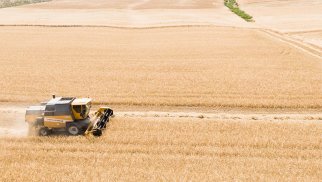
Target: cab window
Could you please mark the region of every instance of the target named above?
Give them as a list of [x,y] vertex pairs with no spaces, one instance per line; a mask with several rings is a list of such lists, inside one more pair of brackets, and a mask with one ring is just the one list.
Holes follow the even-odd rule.
[[87,109],[86,105],[82,105],[80,115],[83,117],[85,117]]
[[74,105],[73,108],[75,111],[76,112],[80,114],[80,116],[84,118],[87,113],[87,109],[88,110],[86,105]]
[[81,113],[81,105],[75,105],[74,104],[73,109],[76,111],[74,112]]

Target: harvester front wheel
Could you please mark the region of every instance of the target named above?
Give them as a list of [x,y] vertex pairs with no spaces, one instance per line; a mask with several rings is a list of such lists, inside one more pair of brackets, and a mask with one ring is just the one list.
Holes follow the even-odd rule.
[[73,124],[69,124],[71,125],[68,125],[67,130],[70,135],[74,135],[74,136],[79,134],[80,132],[80,130],[77,125]]
[[45,127],[41,127],[39,130],[38,134],[40,135],[38,136],[48,136],[50,133],[49,129]]
[[93,135],[98,137],[102,136],[103,132],[102,134],[102,130],[94,130],[93,133]]

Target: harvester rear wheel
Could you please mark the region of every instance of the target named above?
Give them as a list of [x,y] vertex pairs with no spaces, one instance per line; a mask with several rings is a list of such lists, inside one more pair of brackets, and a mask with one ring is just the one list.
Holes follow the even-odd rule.
[[70,135],[74,135],[74,136],[79,134],[80,132],[80,130],[78,126],[74,124],[70,124],[67,126],[67,130]]
[[50,130],[49,129],[45,127],[41,127],[38,132],[39,136],[48,136],[50,134]]

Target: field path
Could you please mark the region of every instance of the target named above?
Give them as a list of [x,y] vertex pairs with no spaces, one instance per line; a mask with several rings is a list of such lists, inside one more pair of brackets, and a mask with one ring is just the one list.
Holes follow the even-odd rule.
[[320,47],[316,45],[307,43],[303,41],[301,41],[295,38],[282,33],[267,29],[262,29],[262,33],[263,32],[269,35],[274,38],[279,40],[292,46],[308,54],[317,58],[322,59],[322,47]]
[[[313,111],[309,112],[300,113],[292,112],[281,112],[277,113],[265,112],[239,112],[233,111],[229,112],[225,111],[209,112],[202,112],[180,111],[136,111],[128,111],[122,110],[120,111],[115,111],[115,119],[120,120],[129,118],[134,119],[140,119],[145,118],[151,120],[151,121],[161,119],[191,119],[199,122],[211,120],[215,121],[228,122],[264,122],[281,122],[286,123],[284,122],[299,123],[297,124],[304,123],[322,123],[322,113]],[[0,107],[0,136],[27,136],[27,125],[24,121],[25,110],[28,106],[18,105],[17,106],[11,105],[7,106],[2,104]]]

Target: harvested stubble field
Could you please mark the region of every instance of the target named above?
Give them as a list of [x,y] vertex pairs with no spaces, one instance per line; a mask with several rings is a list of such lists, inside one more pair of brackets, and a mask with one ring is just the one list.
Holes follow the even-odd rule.
[[187,118],[145,118],[117,117],[110,124],[107,132],[102,138],[91,140],[84,137],[54,137],[0,138],[0,175],[3,181],[40,181],[47,179],[62,181],[158,181],[198,181],[202,180],[215,181],[219,180],[232,181],[236,180],[251,181],[274,181],[279,180],[296,181],[318,181],[322,178],[319,172],[322,166],[321,155],[321,123],[313,121],[301,123],[297,122],[241,121],[222,121],[209,119]]
[[289,33],[293,38],[312,45],[317,46],[321,53],[322,51],[322,15],[321,11],[322,7],[322,0],[298,0],[286,1],[272,0],[268,1],[258,0],[239,0],[241,7],[247,12],[254,16],[256,20],[256,24],[262,27],[273,29],[280,32]]
[[322,67],[321,60],[305,53],[258,30],[222,27],[195,27],[173,27],[134,29],[129,28],[85,27],[0,27],[0,78],[0,94],[2,102],[37,102],[48,98],[48,93],[55,93],[61,95],[89,96],[96,99],[98,103],[106,103],[114,105],[170,106],[225,107],[256,108],[313,108],[318,109],[322,107]]

